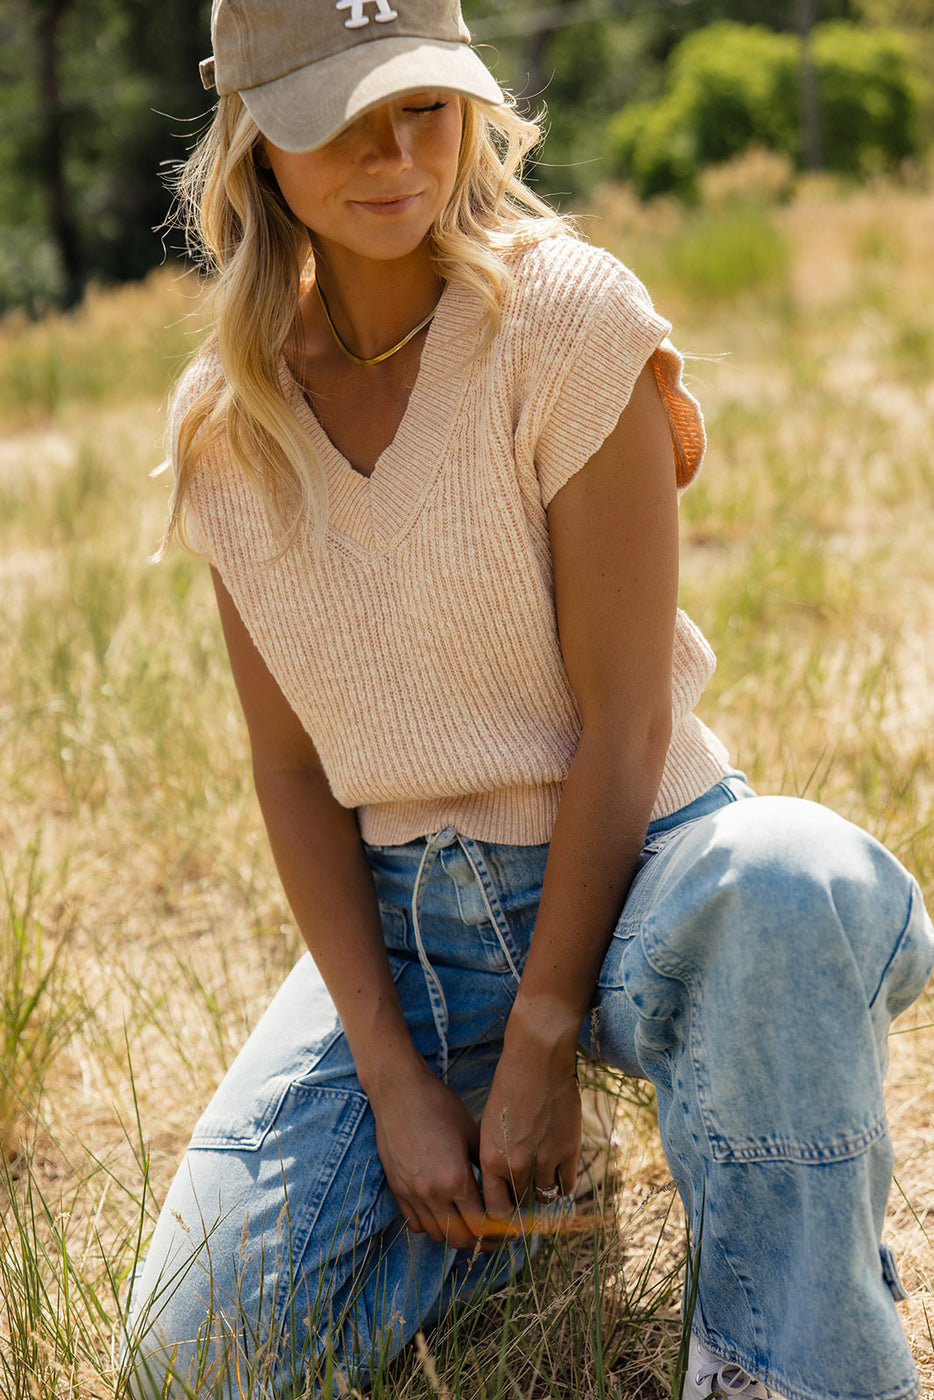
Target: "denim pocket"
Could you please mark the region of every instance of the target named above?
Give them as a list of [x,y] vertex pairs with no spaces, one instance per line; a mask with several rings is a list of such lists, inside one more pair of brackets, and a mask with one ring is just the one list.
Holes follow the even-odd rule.
[[[347,1254],[353,1259],[355,1240],[361,1242],[399,1213],[389,1194],[376,1146],[375,1125],[364,1093],[300,1083],[294,1084],[275,1124],[276,1153],[294,1164],[294,1183],[287,1184],[292,1247],[301,1258],[302,1269],[319,1269]],[[383,1208],[377,1221],[377,1207],[382,1199]]]
[[479,941],[477,965],[488,971],[505,973],[522,967],[538,904],[538,889],[530,906],[531,924],[526,926],[521,910],[506,912],[506,889],[501,873],[490,868],[496,864],[489,851],[478,842],[469,842],[471,858],[464,860],[455,886],[459,919]]
[[271,1065],[265,1077],[253,1082],[253,1076],[247,1073],[249,1066],[237,1059],[194,1128],[190,1144],[191,1148],[254,1150],[261,1148],[289,1093],[343,1035],[339,1027],[316,1046],[298,1075],[294,1073],[276,1073]]
[[[257,1141],[207,1118],[205,1131],[197,1132],[170,1197],[173,1218],[186,1236],[211,1240],[204,1259],[214,1297],[237,1300],[237,1308],[251,1331],[268,1330],[270,1338],[290,1337],[302,1346],[308,1332],[314,1338],[344,1306],[343,1291],[359,1266],[368,1242],[399,1215],[377,1156],[373,1116],[364,1094],[358,1090],[298,1080],[286,1086],[269,1121],[256,1134]],[[191,1337],[190,1321],[173,1328],[164,1308],[161,1320],[170,1335]],[[221,1126],[228,1135],[218,1141]]]
[[[333,1003],[309,954],[304,956],[290,973],[225,1076],[194,1129],[190,1145],[194,1148],[246,1150],[259,1150],[279,1117],[290,1091],[310,1088],[312,1082],[323,1091],[355,1093],[365,1103],[356,1075],[352,1057]],[[400,976],[405,963],[390,956],[390,966],[395,979]]]

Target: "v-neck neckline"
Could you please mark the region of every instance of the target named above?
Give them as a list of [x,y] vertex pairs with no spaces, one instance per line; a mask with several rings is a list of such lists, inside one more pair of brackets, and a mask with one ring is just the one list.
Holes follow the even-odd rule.
[[469,333],[479,320],[481,309],[477,295],[449,283],[444,288],[422,349],[417,373],[403,414],[393,438],[380,453],[369,476],[357,471],[331,440],[283,357],[279,382],[327,473],[329,528],[351,537],[365,548],[382,551],[394,544],[410,525],[440,466],[457,417],[458,402],[466,386],[468,366],[478,338]]

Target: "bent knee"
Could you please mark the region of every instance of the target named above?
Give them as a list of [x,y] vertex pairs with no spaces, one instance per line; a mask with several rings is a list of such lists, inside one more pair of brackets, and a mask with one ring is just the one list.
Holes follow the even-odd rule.
[[871,887],[878,884],[880,870],[885,869],[902,891],[908,877],[897,861],[871,835],[817,802],[792,797],[764,796],[724,808],[711,815],[709,857],[746,880],[765,880],[773,891],[804,881]]
[[845,926],[866,920],[899,931],[905,926],[917,886],[898,860],[868,833],[818,803],[787,797],[763,797],[724,809],[714,815],[707,850],[701,855],[701,866],[720,887],[731,889],[743,900],[756,902],[786,925],[815,918],[825,903],[834,908]]
[[[932,965],[931,928],[916,883],[891,853],[867,833],[820,804],[788,797],[760,797],[725,807],[696,823],[674,856],[647,925],[650,940],[685,961],[684,967],[701,966],[719,951],[776,974],[782,964],[790,975],[812,976],[823,966],[856,965],[869,1002],[875,1000],[884,981],[889,981],[896,1014],[922,990]],[[668,975],[680,975],[671,961]]]

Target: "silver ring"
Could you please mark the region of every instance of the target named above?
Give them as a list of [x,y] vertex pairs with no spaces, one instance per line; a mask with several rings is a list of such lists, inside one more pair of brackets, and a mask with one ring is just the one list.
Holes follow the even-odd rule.
[[560,1192],[560,1186],[556,1183],[547,1188],[543,1188],[536,1185],[534,1188],[536,1199],[540,1202],[546,1204],[553,1202],[558,1199]]

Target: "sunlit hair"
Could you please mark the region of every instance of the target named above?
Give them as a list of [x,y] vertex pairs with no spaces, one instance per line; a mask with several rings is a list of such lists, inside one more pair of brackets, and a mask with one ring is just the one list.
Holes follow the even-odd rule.
[[[258,161],[263,137],[237,93],[220,97],[213,123],[192,154],[175,172],[173,219],[185,232],[189,251],[214,278],[215,342],[224,372],[181,414],[172,412],[171,451],[176,477],[160,556],[176,533],[186,544],[185,505],[192,473],[202,452],[225,432],[238,467],[264,503],[282,549],[306,526],[319,541],[327,524],[326,477],[309,439],[281,391],[280,363],[293,358],[299,335],[298,301],[315,270],[308,232],[287,207],[272,173]],[[462,137],[455,185],[449,202],[430,233],[430,246],[440,277],[478,293],[483,302],[481,353],[499,330],[501,297],[509,279],[507,252],[569,226],[521,181],[521,163],[542,137],[539,123],[519,117],[512,104],[492,109],[464,98]]]

